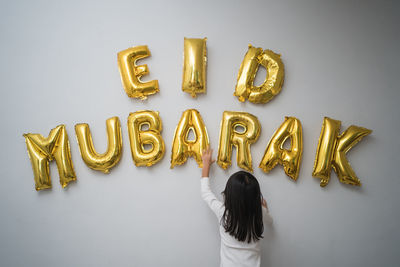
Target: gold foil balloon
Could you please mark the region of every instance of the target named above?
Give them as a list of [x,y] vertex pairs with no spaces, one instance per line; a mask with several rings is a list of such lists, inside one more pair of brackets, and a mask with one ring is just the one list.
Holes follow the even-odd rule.
[[122,152],[122,146],[121,129],[120,122],[117,116],[107,119],[106,124],[108,140],[108,147],[106,152],[102,154],[97,153],[94,147],[90,130],[89,125],[85,123],[75,125],[76,135],[80,151],[82,158],[86,165],[92,169],[101,171],[104,173],[109,173],[109,170],[117,164],[120,160]]
[[30,158],[33,170],[36,190],[40,190],[50,188],[52,187],[49,168],[49,161],[55,159],[57,166],[62,187],[64,188],[72,181],[76,180],[76,176],[73,167],[68,137],[66,130],[64,125],[60,125],[51,130],[49,136],[46,138],[39,134],[35,134],[29,133],[24,135],[27,147],[29,158]]
[[354,146],[365,136],[369,135],[372,131],[368,129],[352,125],[339,136],[341,121],[335,120],[325,117],[323,123],[321,133],[319,139],[313,171],[312,175],[321,179],[320,186],[324,188],[329,182],[332,166],[339,178],[340,182],[347,184],[360,186],[361,182],[357,177],[346,158],[346,153]]
[[[262,48],[256,48],[250,45],[249,44],[248,50],[242,62],[238,75],[236,87],[234,95],[238,97],[239,101],[244,102],[246,98],[253,103],[265,103],[269,101],[281,91],[284,79],[284,66],[279,55],[270,50],[262,50]],[[258,69],[260,65],[264,66],[267,71],[267,75],[262,85],[256,87],[253,83]]]
[[[209,139],[208,135],[207,130],[201,117],[199,112],[193,108],[188,110],[184,111],[182,116],[176,128],[172,145],[171,168],[174,168],[175,165],[180,165],[186,162],[186,161],[189,156],[193,156],[201,169],[202,167],[202,157],[201,159],[202,151],[205,150],[209,145]],[[194,140],[189,140],[189,135],[192,130],[194,136]]]
[[120,72],[122,83],[124,88],[126,92],[129,97],[145,99],[149,95],[156,94],[159,90],[158,80],[154,80],[146,82],[142,82],[140,78],[144,75],[148,74],[149,72],[147,65],[141,65],[137,66],[136,61],[140,59],[145,58],[150,56],[150,52],[147,46],[145,45],[143,46],[138,46],[129,48],[118,53],[118,64]]
[[[278,164],[283,165],[285,173],[294,180],[297,180],[299,172],[302,155],[303,148],[302,131],[302,127],[300,122],[297,118],[293,117],[285,117],[285,121],[283,123],[276,131],[269,142],[264,154],[263,158],[259,166],[264,172],[268,172],[274,168]],[[291,149],[284,149],[284,143],[289,137],[291,141]]]
[[[238,112],[224,111],[220,129],[219,145],[217,162],[224,170],[231,165],[232,145],[236,146],[237,162],[239,167],[248,171],[252,172],[252,161],[250,147],[251,144],[256,142],[259,136],[261,130],[261,126],[257,118],[251,114],[243,112]],[[244,128],[243,132],[238,131],[238,126]]]
[[[132,158],[136,166],[151,166],[161,160],[165,152],[165,146],[161,135],[162,129],[162,123],[158,112],[147,110],[142,111],[138,111],[129,115],[128,120],[128,128]],[[144,145],[150,145],[152,149],[146,149]],[[147,130],[142,129],[145,125],[149,126]]]
[[182,90],[187,93],[191,94],[192,97],[196,97],[196,93],[206,93],[206,64],[207,60],[206,49],[206,42],[207,38],[200,39],[190,38],[184,38],[184,56],[183,71]]

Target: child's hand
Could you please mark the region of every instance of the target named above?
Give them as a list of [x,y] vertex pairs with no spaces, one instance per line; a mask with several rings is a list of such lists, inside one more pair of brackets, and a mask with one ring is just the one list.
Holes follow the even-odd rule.
[[268,206],[266,201],[263,197],[261,202],[263,207],[264,206],[268,212]]
[[202,155],[202,161],[203,165],[202,172],[202,177],[209,177],[209,173],[210,167],[215,161],[216,160],[212,159],[212,154],[213,150],[209,147],[206,148],[208,149],[203,150]]
[[203,167],[205,166],[209,166],[216,161],[213,158],[212,160],[212,155],[213,149],[211,149],[208,145],[207,149],[203,150],[202,157]]

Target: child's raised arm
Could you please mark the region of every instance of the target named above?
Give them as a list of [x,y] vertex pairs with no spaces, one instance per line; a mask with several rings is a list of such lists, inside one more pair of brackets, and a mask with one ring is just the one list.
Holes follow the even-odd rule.
[[211,149],[208,145],[207,149],[203,150],[202,157],[203,168],[202,169],[202,177],[209,177],[209,173],[210,167],[215,161],[216,160],[212,159],[212,155],[213,149]]
[[217,216],[218,220],[220,220],[224,212],[223,204],[219,201],[211,190],[210,186],[209,175],[210,166],[216,161],[212,159],[212,152],[213,150],[209,147],[203,151],[202,155],[203,169],[202,167],[201,189],[201,195],[203,199]]
[[267,203],[265,199],[263,197],[261,203],[262,204],[263,222],[267,224],[272,225],[273,221],[272,217],[269,213],[269,211]]

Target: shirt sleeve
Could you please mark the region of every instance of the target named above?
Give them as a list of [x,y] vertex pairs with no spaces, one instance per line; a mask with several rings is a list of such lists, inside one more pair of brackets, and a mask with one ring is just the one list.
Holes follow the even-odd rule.
[[262,206],[263,222],[264,224],[268,225],[272,225],[273,221],[273,219],[269,212],[268,211],[264,206]]
[[213,212],[214,212],[218,219],[222,217],[224,210],[222,202],[218,200],[212,191],[211,191],[209,178],[207,177],[202,177],[201,180],[201,196],[203,199],[208,205]]

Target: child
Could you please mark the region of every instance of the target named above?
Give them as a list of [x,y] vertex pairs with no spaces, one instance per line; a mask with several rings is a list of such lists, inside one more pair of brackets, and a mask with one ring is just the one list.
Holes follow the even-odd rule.
[[210,165],[216,161],[212,159],[212,149],[208,148],[203,151],[202,157],[203,165],[201,183],[201,195],[211,209],[216,215],[220,224],[219,230],[221,238],[220,258],[220,266],[260,266],[260,246],[259,241],[262,237],[264,226],[263,222],[271,224],[273,218],[269,215],[266,201],[262,197],[258,182],[252,174],[244,171],[240,171],[233,174],[229,179],[223,192],[224,198],[224,202],[219,201],[210,189],[209,174]]

